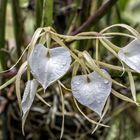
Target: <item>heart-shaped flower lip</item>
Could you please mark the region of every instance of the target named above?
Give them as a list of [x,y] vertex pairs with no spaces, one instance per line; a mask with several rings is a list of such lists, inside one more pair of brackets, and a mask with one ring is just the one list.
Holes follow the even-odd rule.
[[120,51],[118,53],[119,58],[124,62],[131,68],[140,73],[140,40],[138,39],[136,39],[134,40],[124,47],[120,49]]
[[[112,82],[107,80],[102,77],[96,72],[93,72],[87,75],[81,75],[73,77],[72,81],[71,82],[71,86],[73,95],[78,101],[79,102],[84,105],[88,107],[92,110],[96,112],[100,117],[107,99],[111,92]],[[110,76],[107,71],[106,71],[102,69],[101,70],[106,76],[110,77]]]
[[51,84],[60,78],[67,72],[70,67],[71,61],[71,57],[69,52],[68,49],[67,49],[63,47],[59,47],[51,49],[46,48],[44,45],[40,44],[37,44],[29,57],[28,61],[31,71],[31,72],[33,75],[43,87],[45,89]]

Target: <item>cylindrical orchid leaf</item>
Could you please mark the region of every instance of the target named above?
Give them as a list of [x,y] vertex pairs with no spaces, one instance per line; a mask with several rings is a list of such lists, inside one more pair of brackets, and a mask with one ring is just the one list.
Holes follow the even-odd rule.
[[[112,82],[107,80],[102,77],[96,72],[93,72],[87,75],[80,75],[73,77],[73,78],[71,82],[71,86],[73,95],[78,101],[79,102],[94,111],[100,116],[101,116],[102,111],[105,105],[107,99],[111,92]],[[106,71],[102,69],[101,70],[106,76],[110,78],[110,76],[107,71]]]
[[34,49],[30,56],[29,57],[28,61],[30,66],[31,71],[33,75],[43,87],[45,89],[51,84],[63,76],[68,70],[70,66],[71,62],[71,57],[69,52],[68,49],[67,49],[63,47],[59,47],[51,49],[46,48],[46,47],[41,44],[38,44]]
[[136,39],[134,40],[124,47],[122,48],[121,49],[118,53],[119,58],[124,62],[131,68],[133,69],[139,73],[140,73],[140,40],[138,39]]

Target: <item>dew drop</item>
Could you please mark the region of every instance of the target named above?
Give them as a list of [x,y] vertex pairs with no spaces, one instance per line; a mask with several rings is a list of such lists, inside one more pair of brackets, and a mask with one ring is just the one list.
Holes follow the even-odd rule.
[[62,65],[59,67],[63,69],[64,66]]
[[76,85],[79,85],[81,83],[77,82]]
[[37,50],[34,50],[34,53],[37,53]]
[[98,88],[102,88],[102,85],[100,83],[96,86],[98,86]]
[[65,62],[61,65],[65,66],[67,63],[68,62]]
[[102,102],[98,100],[97,101],[98,104]]
[[104,82],[106,84],[110,83],[109,82],[109,81],[105,79]]

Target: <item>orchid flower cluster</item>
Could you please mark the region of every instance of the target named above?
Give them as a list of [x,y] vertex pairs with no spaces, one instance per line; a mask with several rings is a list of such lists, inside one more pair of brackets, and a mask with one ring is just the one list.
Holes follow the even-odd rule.
[[[140,73],[140,34],[136,30],[129,26],[124,24],[116,24],[103,29],[100,33],[92,32],[86,32],[80,33],[74,36],[62,35],[55,32],[55,30],[50,27],[46,27],[37,29],[33,36],[31,41],[17,62],[10,70],[19,62],[26,51],[28,50],[27,59],[21,66],[16,76],[11,79],[0,87],[1,90],[10,84],[15,81],[16,85],[16,91],[19,107],[22,114],[22,129],[24,134],[24,125],[30,109],[36,95],[39,99],[47,105],[50,106],[39,94],[38,92],[42,90],[46,91],[48,87],[54,83],[54,82],[58,83],[60,88],[67,90],[73,94],[74,101],[77,107],[81,114],[85,116],[87,120],[94,124],[107,127],[105,125],[100,123],[102,119],[109,107],[109,97],[111,93],[117,97],[123,100],[139,105],[136,100],[136,91],[134,81],[132,74],[134,72]],[[124,72],[128,73],[133,100],[116,91],[112,88],[112,84],[115,84],[124,88],[126,88],[124,85],[111,78],[111,76],[108,71],[102,68],[102,66],[107,68]],[[82,52],[74,47],[70,47],[65,44],[78,40],[85,40],[88,39],[95,39],[96,43],[96,57],[94,60],[91,56],[86,50]],[[99,43],[114,55],[122,63],[122,67],[109,64],[103,62],[99,60]],[[123,47],[119,47],[113,44],[109,39],[110,37],[118,35],[128,37],[132,39],[127,45]],[[92,110],[100,116],[100,121],[97,122],[88,118],[80,108],[77,101],[81,104]],[[61,82],[61,78],[70,70],[72,70],[71,89],[69,89]],[[20,85],[21,75],[27,70],[27,79],[28,79],[22,98],[21,97]],[[129,34],[116,32],[105,32],[114,27],[121,27],[126,29],[130,32]],[[61,132],[61,138],[64,130],[64,101],[63,104],[63,120]],[[81,70],[81,75],[79,75],[78,70]],[[39,86],[43,87],[38,89]],[[63,92],[61,95],[63,96]],[[52,47],[57,46],[59,47]]]

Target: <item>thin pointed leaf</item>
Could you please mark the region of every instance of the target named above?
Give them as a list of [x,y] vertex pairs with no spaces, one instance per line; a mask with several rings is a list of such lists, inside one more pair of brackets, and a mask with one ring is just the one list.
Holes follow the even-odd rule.
[[103,118],[107,112],[110,106],[110,100],[109,98],[104,108],[103,114],[102,114],[100,119],[98,123],[92,132],[93,135],[94,133],[97,129],[98,129],[99,125],[101,122]]
[[44,100],[37,92],[36,94],[37,98],[43,103],[48,106],[51,107],[51,105]]
[[61,130],[60,139],[62,139],[64,131],[64,127],[65,117],[65,111],[64,98],[62,91],[61,86],[58,81],[58,84],[61,96],[62,108],[62,121]]
[[16,76],[13,77],[5,83],[4,84],[0,86],[0,90],[4,89],[6,87],[12,83],[16,80]]
[[30,43],[28,45],[24,50],[19,58],[15,64],[10,68],[6,70],[0,72],[0,74],[6,72],[7,72],[13,69],[14,67],[15,69],[15,67],[21,60],[27,50],[29,49],[29,53],[31,51],[36,43],[37,39],[38,39],[40,34],[43,29],[42,28],[38,28],[35,32]]
[[132,96],[134,101],[136,102],[136,90],[133,76],[131,72],[128,72],[128,73],[130,84]]
[[[104,62],[98,61],[95,60],[95,62],[102,66],[107,67],[107,68],[119,71],[123,71],[123,68],[122,67],[110,64]],[[130,72],[136,73],[137,72],[133,70],[128,68],[125,68],[125,71]]]
[[123,75],[125,71],[124,65],[121,59],[119,58],[117,53],[115,52],[119,52],[120,48],[115,45],[108,40],[106,39],[100,39],[100,40],[104,47],[106,47],[113,55],[117,57],[122,65],[123,69],[123,73],[120,75]]
[[72,76],[75,76],[77,74],[79,67],[79,63],[76,62],[73,67],[72,74]]
[[27,64],[27,61],[23,63],[18,72],[16,78],[15,84],[16,90],[16,94],[18,102],[19,108],[20,108],[20,112],[22,112],[21,101],[21,97],[20,86],[20,82],[22,74],[25,72]]
[[101,34],[110,29],[116,27],[121,27],[126,29],[133,35],[140,39],[140,35],[135,29],[128,25],[124,24],[113,24],[115,25],[108,26],[108,27],[104,29],[100,32]]
[[28,50],[28,55],[29,55],[35,46],[36,43],[39,37],[39,36],[41,33],[43,29],[44,28],[38,28],[35,32],[29,45],[30,45],[29,52]]
[[78,110],[90,123],[98,125],[97,124],[100,126],[107,127],[109,127],[109,126],[102,124],[91,119],[85,114],[84,113],[80,108],[75,98],[74,97],[74,102]]
[[105,79],[109,80],[110,81],[115,84],[120,86],[126,88],[125,86],[118,82],[113,79],[110,78],[112,77],[108,77],[104,74],[102,72],[98,66],[96,65],[94,61],[86,50],[85,52],[84,50],[83,55],[86,60],[89,67],[90,68],[95,71]]
[[71,89],[67,88],[59,79],[58,82],[61,86],[61,87],[67,91],[70,91],[71,93]]
[[132,103],[137,104],[136,102],[126,96],[125,96],[122,94],[121,94],[118,92],[112,89],[112,94],[117,97],[121,99],[122,100]]

